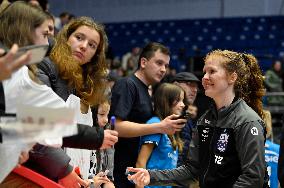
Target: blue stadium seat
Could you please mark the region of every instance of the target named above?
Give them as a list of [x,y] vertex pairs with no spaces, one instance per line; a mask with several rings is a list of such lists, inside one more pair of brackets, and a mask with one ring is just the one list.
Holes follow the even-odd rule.
[[[234,50],[242,52],[250,52],[257,56],[272,56],[272,58],[277,58],[284,55],[284,16],[263,16],[261,17],[243,17],[237,18],[191,19],[178,20],[134,22],[118,23],[112,23],[106,24],[106,29],[110,44],[115,54],[116,55],[121,56],[135,46],[143,46],[150,41],[155,41],[163,43],[168,46],[174,54],[181,48],[186,48],[187,56],[194,56],[196,48],[200,50],[201,55],[205,55],[209,51],[216,49],[225,49]],[[180,66],[178,61],[175,55],[171,60],[175,61],[175,66]],[[264,68],[267,68],[267,64],[264,59]]]

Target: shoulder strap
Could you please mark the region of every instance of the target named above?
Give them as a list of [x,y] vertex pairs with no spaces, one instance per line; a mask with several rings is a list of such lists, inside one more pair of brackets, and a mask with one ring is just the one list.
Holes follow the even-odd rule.
[[52,89],[54,90],[58,75],[57,75],[58,73],[56,68],[54,64],[50,59],[50,58],[47,57],[43,59],[42,62],[37,65],[39,69],[45,73],[49,78],[51,86]]
[[5,98],[3,86],[2,82],[0,82],[0,116],[4,115],[5,113]]

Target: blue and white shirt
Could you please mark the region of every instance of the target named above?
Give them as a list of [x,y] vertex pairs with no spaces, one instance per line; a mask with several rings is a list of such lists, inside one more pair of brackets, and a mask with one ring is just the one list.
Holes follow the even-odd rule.
[[278,180],[277,173],[278,167],[279,149],[280,146],[279,145],[274,143],[269,140],[266,140],[265,147],[265,160],[267,163],[267,169],[269,177],[269,182],[270,188],[278,188]]
[[[155,144],[155,146],[147,163],[146,168],[149,169],[157,169],[161,170],[170,169],[176,168],[177,164],[178,155],[178,151],[173,149],[172,144],[167,134],[153,134],[149,135],[143,136],[142,135],[140,143],[140,147],[144,144],[151,143]],[[147,124],[158,123],[161,121],[158,117],[152,117],[151,119],[147,121]],[[161,186],[151,186],[151,188],[156,188],[161,187]],[[171,186],[162,186],[164,188],[171,188]],[[145,188],[148,188],[148,186],[145,186]]]

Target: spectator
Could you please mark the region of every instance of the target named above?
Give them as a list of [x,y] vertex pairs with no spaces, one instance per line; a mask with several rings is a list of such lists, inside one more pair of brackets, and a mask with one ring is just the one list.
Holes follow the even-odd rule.
[[[272,67],[271,69],[266,71],[265,76],[265,82],[264,80],[267,90],[270,92],[283,92],[282,83],[283,82],[282,78],[281,61],[277,60],[273,62]],[[267,96],[267,101],[268,105],[283,105],[284,103],[284,96]]]
[[[19,43],[19,46],[23,46],[35,44],[40,45],[48,43],[47,37],[48,35],[48,25],[46,21],[48,17],[45,12],[39,9],[22,2],[15,2],[8,7],[1,13],[0,20],[0,38],[5,46],[10,47],[15,42]],[[7,108],[5,110],[11,113],[16,113],[16,103],[17,99],[21,98],[25,104],[32,104],[36,106],[55,107],[66,107],[65,102],[49,88],[43,85],[36,84],[40,82],[36,77],[36,68],[30,65],[28,70],[27,66],[22,68],[13,75],[12,79],[8,80],[3,83],[5,93]],[[61,148],[53,148],[37,145],[33,149],[33,154],[37,154],[41,160],[36,160],[30,156],[35,164],[34,167],[38,169],[41,173],[44,173],[54,180],[71,177],[71,184],[79,183],[83,185],[87,185],[84,181],[80,179],[78,175],[73,171],[72,166],[68,166],[70,158],[66,157],[64,159],[61,157],[66,155]],[[89,130],[88,134],[93,134],[89,137],[95,142],[88,143],[88,146],[92,148],[98,148],[102,145],[107,145],[110,143],[103,143],[103,140],[108,137],[98,137],[96,129]],[[13,157],[18,155],[17,146],[9,146],[9,149],[15,148]],[[78,126],[80,134],[79,137],[84,137],[84,131],[82,134],[82,126]],[[70,139],[64,138],[63,144],[65,145],[67,139],[71,143]],[[78,142],[77,138],[75,144],[81,144],[83,138]],[[6,32],[8,27],[10,32]],[[0,153],[4,154],[2,149]],[[26,97],[25,93],[29,93]]]
[[192,121],[196,118],[197,114],[197,108],[194,104],[197,95],[198,89],[198,83],[200,83],[200,81],[194,74],[187,72],[179,72],[173,79],[173,83],[182,87],[186,94],[187,104],[188,104],[187,109],[187,111],[190,115],[190,119],[189,117],[188,121],[180,133],[181,138],[184,144],[183,146],[183,150],[179,155],[177,165],[178,167],[183,165],[186,161],[188,156],[190,141],[191,143],[193,129],[197,128],[196,127],[195,121]]
[[185,186],[192,181],[199,179],[200,187],[205,188],[234,187],[259,188],[268,187],[267,183],[268,179],[266,171],[266,165],[264,153],[265,129],[265,125],[262,119],[264,116],[261,102],[264,94],[263,77],[256,59],[252,55],[223,50],[215,50],[207,55],[205,59],[205,64],[203,69],[204,75],[202,82],[206,95],[214,99],[215,105],[204,114],[197,122],[198,137],[194,137],[193,144],[186,164],[176,169],[170,170],[149,170],[132,168],[127,169],[136,173],[127,177],[141,186],[149,185],[180,185]]
[[127,52],[127,53],[123,55],[122,60],[122,61],[121,65],[123,70],[127,72],[128,70],[129,59],[131,59],[131,63],[133,67],[134,70],[138,69],[137,68],[138,60],[141,50],[139,47],[136,47],[132,48],[131,52]]
[[[47,20],[47,15],[41,10],[23,2],[15,2],[1,12],[0,21],[0,41],[9,48],[16,42],[17,42],[20,47],[35,44],[39,45],[48,44],[47,36],[48,28],[46,20]],[[29,68],[24,66],[14,73],[10,79],[3,82],[3,87],[5,95],[4,104],[5,102],[5,112],[12,113],[17,113],[16,102],[20,99],[23,104],[27,104],[37,106],[51,107],[55,108],[66,107],[66,104],[49,88],[43,85],[38,84],[39,82],[35,75],[37,71],[33,65],[29,65]],[[8,163],[14,161],[14,157],[18,157],[19,150],[24,147],[20,144],[16,145],[10,145],[7,148],[4,143],[1,147],[1,155],[0,160],[2,168],[4,166],[2,162]],[[64,169],[57,169],[58,166],[50,162],[48,167],[53,169],[52,170],[54,174],[59,173],[63,173]],[[8,161],[2,158],[8,151],[11,156]],[[2,172],[7,169],[2,169],[0,174],[2,179]],[[20,183],[16,179],[13,183]],[[55,150],[59,150],[61,149],[53,148]],[[12,150],[13,155],[10,154]]]
[[40,7],[43,11],[48,12],[49,6],[48,0],[26,0],[27,2],[34,6]]
[[[63,146],[72,148],[89,149],[99,149],[98,145],[102,145],[101,150],[112,146],[117,140],[117,132],[112,130],[104,130],[100,128],[92,127],[93,123],[93,120],[91,116],[90,108],[99,103],[105,97],[105,84],[104,82],[106,65],[105,62],[105,51],[107,44],[107,39],[103,25],[96,22],[91,18],[87,17],[80,17],[75,19],[68,24],[60,31],[56,37],[56,41],[55,45],[51,51],[49,58],[47,58],[38,65],[39,69],[39,73],[38,75],[41,81],[52,88],[63,100],[69,102],[75,108],[78,121],[88,126],[78,127],[82,134],[63,139]],[[85,152],[89,160],[85,160],[84,165],[81,163],[84,168],[83,174],[85,178],[88,177],[89,164],[90,158],[90,151],[82,150],[68,152],[69,156],[73,153],[71,158],[75,161],[75,155],[84,156]],[[76,161],[76,165],[78,165],[79,161]],[[36,158],[40,157],[34,154]],[[96,136],[92,135],[96,132]],[[102,138],[104,142],[102,144]]]
[[49,30],[48,34],[50,37],[54,37],[55,35],[55,21],[54,17],[51,13],[47,12],[45,13],[47,14],[49,18],[48,19],[48,28]]
[[118,188],[129,188],[134,187],[134,184],[130,183],[124,174],[127,166],[134,166],[137,160],[140,136],[158,133],[173,134],[175,131],[180,130],[184,126],[185,120],[172,120],[178,116],[176,115],[172,115],[166,118],[159,123],[156,123],[151,126],[145,124],[153,115],[151,100],[148,90],[148,86],[158,83],[164,76],[166,72],[166,69],[169,65],[170,57],[168,48],[159,43],[148,43],[143,49],[139,59],[138,68],[134,74],[128,77],[118,80],[113,87],[112,92],[110,115],[117,118],[115,129],[119,134],[119,142],[115,145],[114,172],[115,186]]
[[[154,134],[142,136],[140,142],[140,149],[137,160],[136,165],[137,168],[158,169],[163,170],[168,169],[172,169],[177,167],[178,154],[182,151],[183,147],[183,143],[177,131],[174,135],[170,134]],[[185,105],[184,103],[185,99],[185,91],[180,87],[176,85],[167,83],[164,83],[159,86],[155,92],[153,97],[154,109],[154,116],[146,122],[152,126],[153,123],[158,123],[165,118],[171,114],[182,115]],[[167,188],[171,188],[171,186],[167,186]]]
[[[114,178],[113,178],[114,156],[114,148],[109,148],[107,149],[92,151],[90,165],[90,176],[94,181],[94,187],[98,187],[101,185],[102,188],[114,188],[114,183],[113,185]],[[94,121],[95,121],[95,125],[101,127],[105,129],[111,129],[111,125],[108,122],[108,116],[110,108],[110,105],[108,100],[106,100],[94,108],[93,112],[94,112],[95,116]],[[101,173],[104,173],[106,172],[108,173],[104,175]]]
[[268,184],[270,188],[278,188],[279,186],[277,175],[279,154],[279,144],[274,143],[273,141],[272,122],[271,118],[271,114],[268,110],[264,110],[264,121],[266,125],[266,137],[267,139],[265,143],[265,159],[267,163],[267,169],[269,177],[269,181]]
[[69,21],[69,15],[71,15],[67,12],[63,12],[58,16],[60,17],[56,17],[55,20],[55,28],[57,32],[61,30],[65,24],[67,24]]
[[73,14],[70,14],[68,18],[68,22],[66,23],[68,23],[77,17]]

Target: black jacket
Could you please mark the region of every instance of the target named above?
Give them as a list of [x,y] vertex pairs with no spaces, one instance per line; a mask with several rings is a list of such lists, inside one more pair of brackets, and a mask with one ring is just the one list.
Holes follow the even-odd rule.
[[[25,165],[41,173],[51,179],[56,181],[64,177],[70,173],[73,169],[70,164],[69,166],[70,158],[61,148],[54,148],[36,144],[33,149],[30,153],[30,158]],[[84,149],[99,149],[103,142],[104,136],[104,129],[96,127],[91,127],[87,125],[78,124],[78,134],[73,136],[65,137],[63,139],[63,147],[79,148]],[[45,58],[38,66],[38,77],[43,83],[52,88],[54,92],[58,94],[62,99],[66,101],[69,95],[75,91],[68,89],[67,85],[65,81],[59,78],[57,70],[54,64],[50,60],[49,58]]]
[[266,171],[266,164],[264,156],[265,128],[264,122],[260,118],[242,99],[237,99],[229,107],[223,108],[217,111],[215,107],[209,110],[201,117],[197,123],[197,133],[193,137],[193,142],[191,145],[189,159],[185,165],[174,170],[162,171],[149,171],[151,176],[151,185],[171,184],[186,185],[191,181],[198,179],[201,188],[212,188],[216,187],[229,188],[233,187],[254,188],[259,188],[266,187],[268,178]]
[[[104,129],[99,127],[91,127],[87,125],[78,124],[78,134],[73,136],[63,138],[63,147],[68,147],[86,149],[99,149],[103,142],[104,134]],[[52,88],[54,92],[58,95],[65,101],[66,101],[70,94],[75,93],[75,91],[69,88],[67,85],[66,81],[60,78],[56,67],[54,63],[47,57],[39,64],[38,65],[38,77],[43,83]]]

